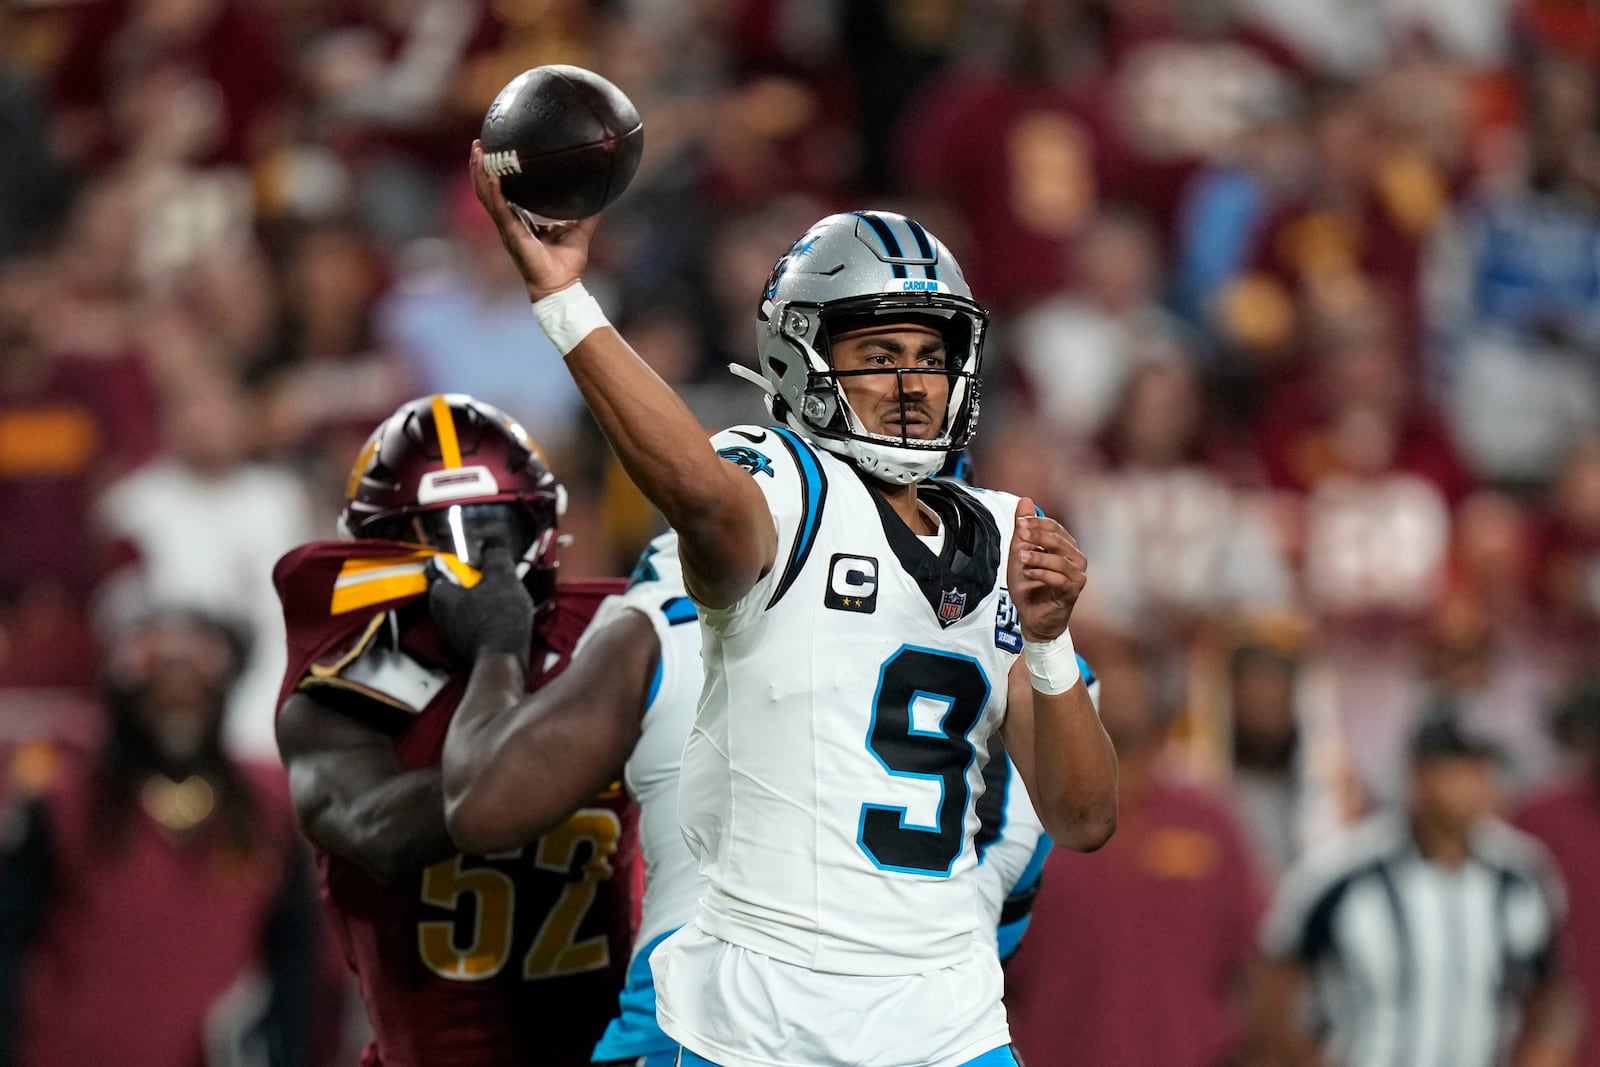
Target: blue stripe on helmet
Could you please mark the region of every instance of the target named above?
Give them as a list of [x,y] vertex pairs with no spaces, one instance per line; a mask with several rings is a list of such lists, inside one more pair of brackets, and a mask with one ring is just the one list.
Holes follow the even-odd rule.
[[[892,261],[898,260],[903,257],[899,242],[886,222],[874,213],[857,212],[855,216],[867,222],[879,239],[885,254]],[[906,266],[901,262],[892,262],[893,275],[897,278],[908,278]]]

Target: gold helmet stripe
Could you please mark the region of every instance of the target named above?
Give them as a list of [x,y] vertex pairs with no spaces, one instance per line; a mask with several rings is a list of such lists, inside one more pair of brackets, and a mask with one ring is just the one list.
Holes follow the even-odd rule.
[[460,449],[452,412],[449,404],[444,395],[433,395],[431,404],[443,462],[446,468],[458,468],[462,465]]
[[376,434],[366,442],[352,467],[347,481],[346,492],[346,500],[353,500],[359,488],[363,477],[370,462],[376,454],[381,443],[381,437]]

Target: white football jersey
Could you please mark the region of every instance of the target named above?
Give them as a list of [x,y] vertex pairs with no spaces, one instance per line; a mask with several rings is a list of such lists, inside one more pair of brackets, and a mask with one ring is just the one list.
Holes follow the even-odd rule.
[[[679,804],[683,833],[708,883],[693,924],[706,935],[741,951],[739,967],[785,969],[815,992],[817,971],[835,978],[929,977],[951,967],[965,971],[966,998],[929,1000],[928,1015],[893,1022],[903,1039],[894,1060],[844,1059],[856,1063],[942,1063],[964,1037],[1006,1043],[998,962],[979,927],[986,924],[975,847],[989,738],[1004,720],[1009,672],[1021,650],[1020,629],[1002,582],[1017,498],[942,482],[924,484],[919,498],[941,517],[942,548],[936,558],[846,463],[782,428],[738,427],[714,437],[719,454],[747,470],[768,499],[778,534],[777,563],[742,600],[726,609],[702,610],[705,686],[683,759]],[[731,988],[704,942],[680,934],[669,938],[653,955],[662,1027],[695,1048],[688,1034],[739,1062],[756,1062],[763,1049],[737,1043],[743,1021],[720,1025],[707,1017],[706,990]],[[838,1019],[817,1018],[817,1025],[838,1030]]]
[[[692,728],[702,687],[701,637],[696,612],[683,584],[676,534],[670,531],[654,539],[635,569],[628,592],[608,600],[590,630],[604,624],[612,611],[636,610],[651,622],[661,648],[637,744],[626,765],[625,782],[640,811],[639,836],[646,872],[642,914],[618,1015],[594,1052],[595,1062],[626,1061],[677,1047],[659,1028],[649,956],[659,942],[691,920],[705,883],[679,829],[678,784],[683,747]],[[985,791],[978,803],[980,823],[974,843],[983,911],[978,932],[1006,958],[1014,951],[1026,927],[1027,915],[1050,844],[1018,776],[1007,761],[985,765]],[[1098,698],[1098,685],[1086,664],[1082,664],[1091,696]]]

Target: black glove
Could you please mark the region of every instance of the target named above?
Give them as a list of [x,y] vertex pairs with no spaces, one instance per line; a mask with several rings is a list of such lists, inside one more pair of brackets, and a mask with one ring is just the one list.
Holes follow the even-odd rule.
[[442,565],[435,561],[428,569],[430,613],[449,651],[469,666],[483,655],[502,653],[513,654],[526,669],[532,637],[535,608],[533,598],[517,576],[511,552],[499,542],[486,541],[480,556],[481,581],[467,589],[444,575]]

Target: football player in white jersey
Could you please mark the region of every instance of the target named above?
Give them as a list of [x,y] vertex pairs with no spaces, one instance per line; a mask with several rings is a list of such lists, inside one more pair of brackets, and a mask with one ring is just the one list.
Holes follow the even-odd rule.
[[[639,810],[639,841],[645,865],[645,894],[620,1012],[593,1053],[596,1063],[671,1067],[680,1046],[658,1028],[649,955],[662,940],[691,920],[704,885],[678,823],[678,782],[682,750],[692,728],[702,687],[701,643],[695,608],[683,585],[674,533],[655,539],[636,567],[628,592],[603,604],[575,653],[564,685],[546,687],[509,711],[464,700],[443,752],[443,773],[450,831],[487,852],[504,851],[547,830],[546,822],[579,804],[620,773]],[[984,792],[977,802],[980,823],[974,841],[983,910],[979,930],[1005,960],[1015,951],[1025,931],[1050,843],[1007,758],[991,758],[984,771]],[[1090,697],[1098,704],[1098,681],[1079,659]]]
[[[981,939],[973,840],[990,736],[999,729],[1046,829],[1058,845],[1090,851],[1107,841],[1116,823],[1116,759],[1084,686],[1066,625],[1086,579],[1086,561],[1068,534],[1025,499],[925,480],[970,436],[986,317],[947,250],[911,219],[876,211],[831,216],[815,225],[776,266],[760,303],[757,358],[778,426],[735,428],[706,441],[692,413],[610,326],[580,282],[596,220],[532,228],[508,205],[475,143],[470,164],[474,186],[523,276],[536,318],[556,346],[625,469],[678,533],[684,580],[701,616],[705,684],[680,773],[680,826],[708,884],[693,920],[651,953],[661,1028],[685,1047],[678,1061],[734,1067],[951,1067],[1011,1063],[997,956]],[[472,684],[514,693],[520,664],[503,655],[478,661]]]

